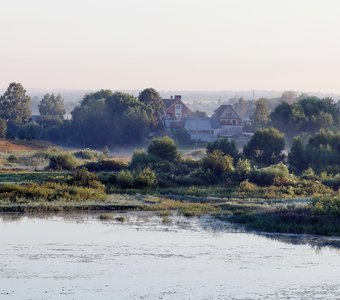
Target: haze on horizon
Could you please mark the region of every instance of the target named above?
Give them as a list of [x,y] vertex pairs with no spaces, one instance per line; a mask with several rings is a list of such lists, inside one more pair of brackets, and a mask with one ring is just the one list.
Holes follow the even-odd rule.
[[13,0],[2,3],[0,13],[0,90],[13,81],[20,82],[27,88],[97,89],[101,88],[122,89],[139,89],[151,86],[160,90],[296,90],[340,93],[339,75],[340,65],[340,1],[334,0],[186,0],[66,0],[53,1],[32,0]]

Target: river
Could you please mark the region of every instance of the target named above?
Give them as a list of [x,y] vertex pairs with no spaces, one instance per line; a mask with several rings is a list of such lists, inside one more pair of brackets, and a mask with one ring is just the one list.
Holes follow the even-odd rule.
[[114,219],[104,221],[99,219],[99,214],[77,214],[34,216],[0,216],[0,299],[258,299],[340,299],[340,252],[336,246],[338,241],[311,236],[281,235],[267,235],[250,232],[210,217],[186,218],[175,215],[171,217],[171,223],[164,223],[160,217],[146,213],[124,213],[125,222],[120,222]]

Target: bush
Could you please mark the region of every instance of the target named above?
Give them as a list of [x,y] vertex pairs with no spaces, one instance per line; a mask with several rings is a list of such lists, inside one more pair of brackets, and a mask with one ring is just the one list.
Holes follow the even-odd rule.
[[101,160],[97,162],[88,162],[83,166],[91,172],[111,172],[120,171],[128,167],[126,163],[122,161],[112,160]]
[[19,158],[15,155],[13,155],[13,154],[9,156],[7,160],[9,161],[7,162],[14,163],[18,163],[19,162]]
[[155,156],[149,154],[142,150],[138,150],[134,152],[131,160],[130,167],[133,169],[139,168],[143,168],[154,164],[159,161],[158,160]]
[[116,182],[121,188],[125,188],[125,189],[134,187],[133,186],[134,180],[133,176],[131,172],[127,170],[123,170],[118,173],[116,178]]
[[99,182],[97,177],[96,175],[91,173],[84,167],[81,168],[75,171],[75,173],[70,181],[70,183],[78,186],[93,188],[103,188],[103,185]]
[[21,127],[20,128],[18,132],[18,135],[19,139],[31,141],[30,140],[36,139],[40,131],[40,126],[35,124],[28,124]]
[[155,172],[153,171],[149,168],[145,168],[135,174],[134,182],[134,186],[137,188],[142,188],[155,187],[157,184],[157,178]]
[[278,183],[278,178],[280,178],[282,182],[290,177],[289,171],[287,167],[287,166],[282,163],[278,163],[280,164],[272,165],[270,166],[265,168],[259,169],[253,169],[249,175],[249,179],[253,182],[260,185],[271,185],[275,183],[275,179]]
[[211,153],[217,150],[221,151],[224,155],[230,155],[233,159],[237,159],[237,158],[239,154],[236,146],[234,142],[227,139],[222,139],[212,142],[208,143],[207,148],[207,153]]
[[50,157],[49,162],[49,168],[55,170],[59,171],[64,170],[73,170],[77,167],[78,163],[74,156],[67,154],[57,154],[59,155],[54,155]]
[[174,137],[176,141],[179,145],[189,145],[193,143],[191,139],[190,135],[186,129],[184,128],[180,128],[174,131]]
[[81,150],[74,153],[74,156],[77,158],[86,160],[103,159],[105,158],[105,155],[96,151],[89,149],[83,149],[85,150]]
[[157,158],[164,160],[170,161],[174,161],[178,159],[179,158],[179,154],[175,143],[172,139],[166,136],[166,137],[161,138],[157,138],[152,141],[148,148],[148,154],[150,154]]
[[234,171],[233,160],[233,158],[229,155],[223,155],[222,151],[216,150],[214,152],[210,153],[207,157],[203,158],[202,162],[202,166],[203,170],[212,172],[215,176],[220,176],[224,173],[229,173]]

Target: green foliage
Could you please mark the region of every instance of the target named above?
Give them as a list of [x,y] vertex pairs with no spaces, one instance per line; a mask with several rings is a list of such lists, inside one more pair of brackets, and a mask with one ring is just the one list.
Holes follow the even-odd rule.
[[78,165],[78,163],[74,156],[67,154],[58,154],[51,156],[49,160],[49,167],[50,169],[59,171],[64,170],[74,170]]
[[126,168],[127,168],[127,164],[125,162],[121,161],[114,160],[110,159],[106,159],[104,160],[100,160],[96,162],[89,162],[84,165],[89,171],[94,172],[103,172],[103,171],[107,172],[120,171]]
[[188,145],[192,144],[191,138],[189,133],[188,132],[185,128],[179,128],[175,130],[173,134],[174,136],[174,138],[179,145]]
[[151,121],[153,115],[150,107],[147,106],[131,95],[125,93],[117,92],[113,93],[108,90],[102,90],[85,96],[81,103],[72,112],[73,117],[70,128],[71,142],[92,147],[103,147],[105,146],[135,144],[141,142],[146,136],[149,131]]
[[101,153],[97,151],[92,150],[88,148],[87,149],[81,150],[74,153],[74,156],[77,158],[86,160],[103,159],[106,157]]
[[103,188],[103,186],[99,181],[96,175],[92,173],[91,173],[84,167],[77,169],[75,173],[72,177],[70,181],[71,184],[83,187],[91,188],[95,188],[100,189],[98,188]]
[[136,150],[133,154],[131,161],[130,166],[132,169],[143,168],[147,166],[151,166],[155,164],[159,160],[154,156],[149,154],[142,150]]
[[163,118],[164,110],[164,102],[162,98],[158,92],[155,89],[151,88],[147,88],[140,92],[138,97],[139,101],[146,105],[146,106],[150,108],[151,112],[151,123],[155,128],[161,125],[163,123],[161,123]]
[[243,152],[246,158],[250,159],[256,164],[260,166],[268,166],[283,161],[284,157],[283,152],[285,145],[285,140],[283,134],[277,130],[273,128],[269,128],[267,129],[263,129],[256,131],[252,138],[244,148]]
[[16,184],[8,184],[0,185],[0,196],[2,200],[8,200],[12,202],[19,202],[17,203],[36,201],[40,200],[49,201],[56,201],[60,200],[73,201],[100,200],[107,198],[105,194],[102,190],[98,189],[70,186],[64,184],[52,183],[39,184],[35,183],[20,185]]
[[31,112],[30,107],[31,101],[30,97],[26,93],[26,91],[20,83],[13,83],[15,82],[9,84],[9,86],[5,92],[0,98],[0,117],[8,122],[8,121],[12,122],[17,125],[24,124],[28,122],[31,116]]
[[18,138],[23,140],[27,140],[30,141],[36,139],[40,132],[40,128],[38,125],[31,123],[24,125],[19,127],[18,134]]
[[217,150],[221,151],[224,155],[229,155],[234,159],[236,160],[238,158],[239,154],[236,146],[234,142],[235,141],[230,141],[227,139],[220,139],[213,142],[208,143],[207,146],[207,153],[211,153]]
[[0,118],[0,138],[4,138],[6,137],[7,129],[7,124],[5,120]]
[[306,160],[305,151],[304,153],[304,148],[300,139],[294,139],[293,144],[290,150],[288,157],[288,162],[291,168],[294,172],[299,174],[308,167],[308,163]]
[[148,154],[153,155],[153,156],[162,160],[171,161],[173,162],[179,158],[179,154],[175,143],[172,139],[166,136],[166,137],[161,138],[157,138],[152,141],[148,148]]
[[236,165],[236,170],[235,168],[236,173],[240,176],[245,176],[250,173],[251,169],[251,164],[249,160],[247,159],[239,159]]
[[313,207],[315,212],[321,214],[331,214],[340,215],[340,197],[338,196],[336,197],[323,197],[315,200],[313,204]]
[[269,117],[268,104],[268,100],[264,98],[261,98],[255,102],[255,109],[254,113],[251,117],[252,122],[255,128],[262,128],[268,125],[269,123]]
[[271,114],[271,119],[274,126],[283,132],[289,138],[303,132],[315,132],[322,128],[329,128],[334,125],[338,125],[340,120],[339,117],[339,112],[333,99],[331,98],[326,98],[320,99],[316,97],[307,97],[302,98],[298,103],[289,104],[284,102],[277,106]]
[[116,178],[116,182],[120,187],[125,189],[134,187],[133,186],[134,182],[133,174],[129,171],[127,170],[123,170],[118,173]]
[[148,188],[155,187],[157,184],[157,177],[154,171],[153,171],[149,168],[144,168],[136,173],[135,175],[134,182],[134,187],[139,188]]
[[39,110],[41,116],[45,117],[46,116],[52,116],[62,120],[66,112],[65,110],[64,101],[59,93],[56,97],[54,94],[45,94],[38,106]]
[[275,181],[284,183],[290,183],[290,175],[287,166],[282,163],[277,164],[269,166],[269,167],[258,169],[257,168],[253,169],[249,175],[249,180],[259,185],[264,185],[266,186],[271,185],[275,183]]
[[233,160],[233,158],[229,155],[224,155],[223,152],[222,152],[218,150],[213,151],[213,152],[208,154],[207,157],[203,158],[202,163],[202,167],[204,171],[206,171],[210,172],[216,176],[218,177],[224,174],[225,173],[230,173],[234,171]]

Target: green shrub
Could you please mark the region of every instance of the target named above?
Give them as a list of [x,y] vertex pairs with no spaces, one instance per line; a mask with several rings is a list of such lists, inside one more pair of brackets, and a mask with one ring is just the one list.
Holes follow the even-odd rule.
[[91,173],[84,167],[81,168],[76,170],[75,174],[72,177],[70,181],[70,183],[78,186],[96,188],[103,188],[103,185],[99,182],[98,178],[95,174]]
[[8,162],[13,163],[18,163],[19,161],[19,160],[18,156],[11,154],[13,155],[11,155],[7,158]]
[[142,150],[138,150],[134,152],[131,160],[130,167],[133,169],[139,168],[143,168],[154,164],[159,161],[158,160],[155,156],[149,154]]
[[107,160],[101,160],[97,162],[89,162],[84,165],[85,168],[92,172],[109,172],[120,171],[127,168],[127,164],[124,162],[123,161],[111,160],[105,159]]
[[281,178],[282,180],[287,179],[290,177],[289,171],[287,167],[287,166],[282,163],[270,166],[265,168],[260,169],[254,168],[249,175],[249,179],[253,182],[260,185],[270,185],[274,184],[275,177],[276,178]]
[[122,170],[117,174],[116,181],[119,187],[120,186],[122,188],[132,188],[133,186],[134,180],[133,176],[131,172],[127,170]]
[[203,158],[202,162],[202,166],[203,170],[211,172],[217,176],[220,176],[225,173],[230,173],[234,171],[233,160],[233,158],[229,155],[223,155],[222,151],[216,150],[211,153],[209,153],[207,157]]
[[153,156],[163,160],[174,161],[178,159],[179,158],[179,154],[175,143],[172,139],[166,136],[166,137],[161,138],[157,138],[152,141],[148,148],[148,154],[154,155]]
[[228,139],[220,139],[213,142],[208,143],[207,148],[207,153],[212,153],[217,150],[221,151],[224,155],[230,155],[233,159],[237,159],[237,158],[239,154],[236,145],[233,141],[229,141]]
[[155,172],[153,171],[149,168],[144,168],[136,173],[135,175],[134,182],[134,186],[137,188],[146,188],[155,187],[157,184],[157,178]]
[[88,149],[81,150],[74,153],[74,156],[77,158],[86,160],[103,159],[105,158],[105,156],[104,154],[87,148]]
[[0,118],[0,138],[4,138],[6,137],[7,129],[7,122],[3,119]]
[[77,167],[78,163],[74,156],[67,154],[58,154],[50,157],[49,162],[49,168],[55,170],[61,171],[62,170],[73,170]]

